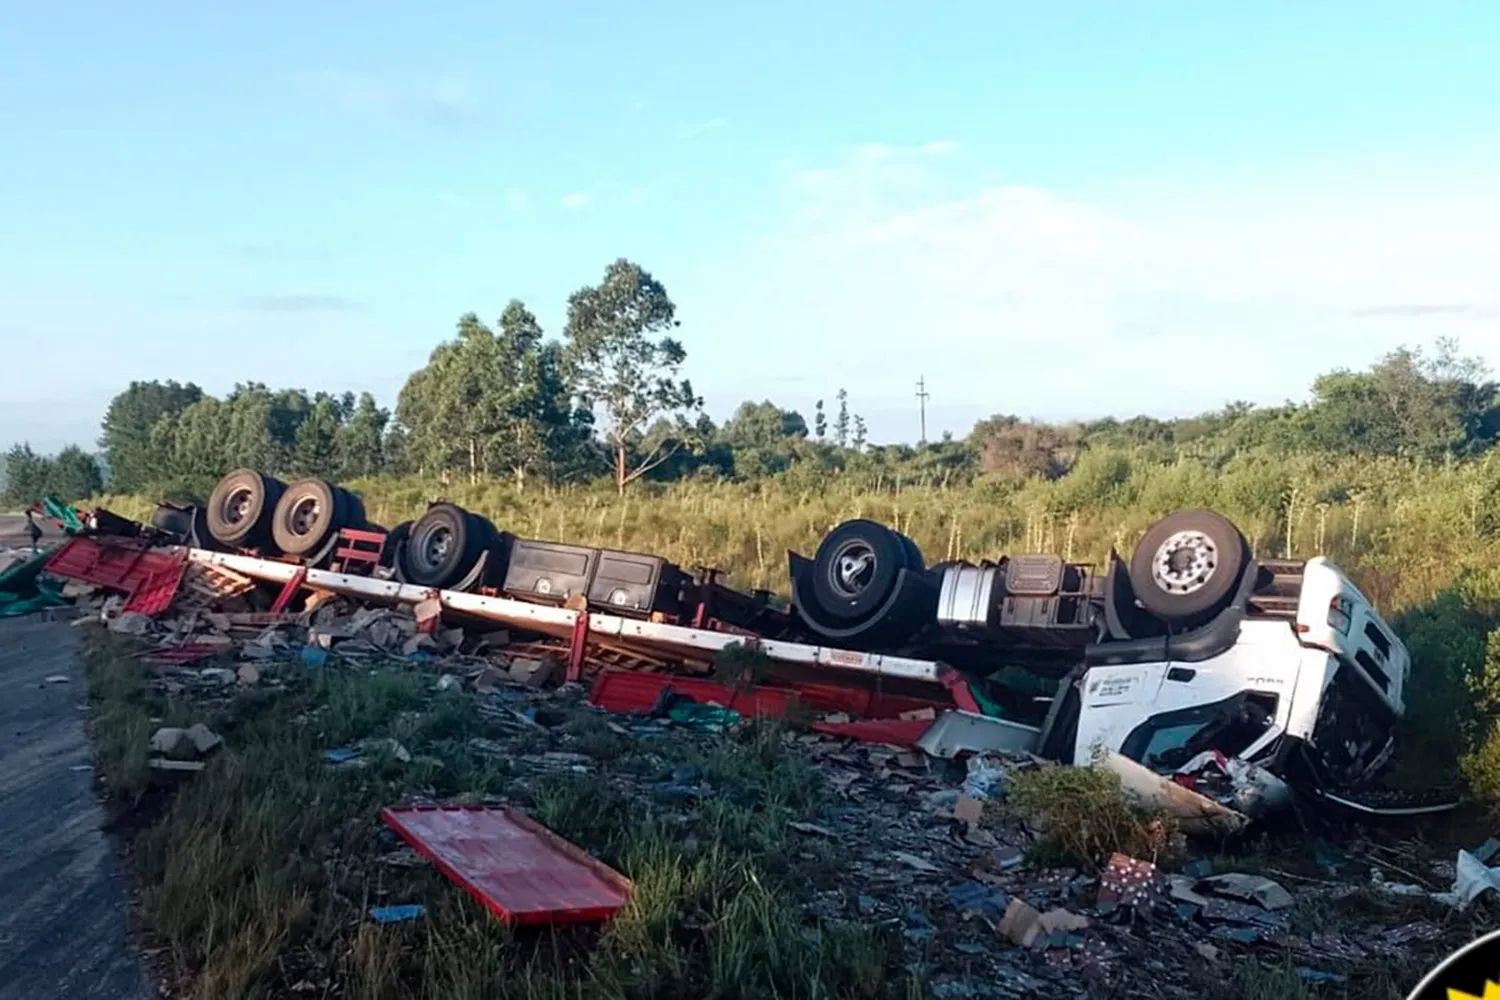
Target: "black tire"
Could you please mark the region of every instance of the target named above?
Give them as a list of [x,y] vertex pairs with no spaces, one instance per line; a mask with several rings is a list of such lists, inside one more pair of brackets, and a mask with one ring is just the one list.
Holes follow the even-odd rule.
[[194,511],[192,507],[179,507],[164,503],[155,506],[151,518],[152,526],[163,532],[179,538],[186,538],[192,532]]
[[386,533],[386,537],[381,553],[380,566],[389,567],[393,566],[399,546],[407,541],[413,522],[408,520],[399,523]]
[[1250,558],[1248,543],[1237,527],[1224,516],[1204,509],[1176,512],[1159,520],[1146,532],[1131,557],[1129,580],[1137,598],[1147,611],[1173,625],[1188,625],[1200,623],[1226,607]]
[[342,528],[365,529],[369,527],[369,523],[365,507],[360,496],[340,486],[336,486],[335,490],[345,498],[345,518]]
[[915,542],[903,533],[898,533],[898,537],[901,539],[906,556],[906,569],[919,572],[925,570],[925,562],[923,554]]
[[841,620],[857,619],[877,609],[887,598],[895,585],[898,571],[907,564],[910,554],[898,533],[876,522],[860,519],[841,523],[822,540],[815,555],[813,571],[813,597],[821,611],[829,617]]
[[278,503],[272,520],[271,533],[276,546],[285,554],[301,556],[319,551],[345,524],[348,515],[346,495],[325,480],[312,478],[298,481],[287,487]]
[[222,478],[211,493],[206,513],[209,532],[221,544],[234,548],[247,548],[265,545],[270,539],[270,528],[275,510],[285,489],[285,484],[278,479],[250,469],[238,469]]
[[410,526],[402,567],[403,576],[410,583],[421,586],[445,589],[462,580],[472,568],[487,544],[488,523],[453,504],[442,503],[432,506]]

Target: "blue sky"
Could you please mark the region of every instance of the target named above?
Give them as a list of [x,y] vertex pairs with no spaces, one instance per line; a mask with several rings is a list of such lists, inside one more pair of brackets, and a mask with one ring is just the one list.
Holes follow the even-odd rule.
[[914,379],[926,376],[931,433],[1001,410],[1048,418],[1199,411],[1235,397],[1266,403],[1303,395],[1312,376],[1335,365],[1361,366],[1391,346],[1448,336],[1500,367],[1500,5],[1438,3],[774,3],[349,4],[34,4],[0,1],[0,350],[0,443],[25,438],[41,449],[94,438],[106,400],[130,378],[175,377],[221,393],[238,380],[375,392],[385,403],[467,309],[492,319],[516,295],[560,334],[565,297],[624,254],[663,279],[679,308],[690,376],[720,419],[745,397],[804,408],[844,387],[877,441],[916,437]]

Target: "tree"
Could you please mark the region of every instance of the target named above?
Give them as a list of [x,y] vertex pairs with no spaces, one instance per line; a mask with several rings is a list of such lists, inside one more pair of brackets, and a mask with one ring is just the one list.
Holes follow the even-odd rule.
[[562,350],[556,342],[545,342],[538,322],[519,300],[511,301],[501,316],[498,335],[471,313],[460,317],[456,339],[435,347],[426,366],[411,375],[398,398],[397,411],[406,463],[419,471],[445,475],[461,468],[471,479],[501,471],[510,473],[522,484],[529,474],[557,475],[577,467],[588,440],[591,415],[573,407]]
[[725,423],[717,438],[732,451],[734,472],[743,478],[768,475],[788,469],[798,458],[798,445],[806,440],[808,434],[807,421],[796,411],[782,409],[768,400],[758,403],[747,401],[741,404],[731,419]]
[[834,425],[834,442],[841,449],[847,447],[851,428],[847,400],[847,391],[840,388],[836,395],[839,406]]
[[161,448],[168,457],[167,466],[174,478],[185,481],[206,482],[212,481],[234,466],[235,455],[231,453],[231,432],[229,406],[215,397],[204,397],[177,415],[165,414],[153,429],[153,444]]
[[60,451],[52,463],[49,488],[68,504],[99,494],[103,489],[103,477],[96,458],[84,452],[76,445],[70,445]]
[[1319,377],[1313,384],[1314,402],[1300,415],[1305,444],[1319,450],[1371,455],[1394,455],[1432,460],[1448,455],[1471,454],[1494,444],[1500,429],[1500,388],[1486,380],[1487,372],[1481,360],[1458,357],[1454,343],[1443,339],[1430,359],[1419,349],[1401,348],[1385,356],[1366,372],[1335,371]]
[[592,417],[586,410],[574,408],[565,372],[566,364],[561,345],[547,342],[535,316],[518,300],[510,301],[499,320],[500,332],[496,342],[502,396],[496,409],[496,428],[490,442],[490,457],[495,467],[508,469],[522,489],[530,474],[559,475],[585,464]]
[[978,454],[981,472],[1018,480],[1035,477],[1054,479],[1066,473],[1076,459],[1079,450],[1076,436],[1062,428],[1021,420],[1016,416],[997,415],[978,422],[969,436],[971,445]]
[[314,398],[312,407],[299,422],[294,433],[291,466],[296,472],[304,476],[332,477],[338,472],[337,444],[339,433],[343,425],[343,408],[340,401],[325,393],[318,393]]
[[860,415],[856,414],[853,418],[853,428],[852,445],[855,451],[859,452],[863,452],[867,439],[866,426],[864,420]]
[[409,431],[408,456],[422,470],[444,475],[463,468],[473,482],[485,471],[490,439],[498,427],[501,389],[497,342],[493,333],[473,312],[460,316],[456,338],[433,349],[426,366],[411,375],[398,398],[397,417]]
[[177,415],[204,397],[202,390],[192,383],[181,385],[174,381],[133,382],[112,399],[103,420],[100,444],[109,466],[111,485],[117,492],[137,491],[170,471],[164,465],[167,456],[153,446],[152,429],[162,417]]
[[[566,331],[569,364],[578,394],[588,406],[602,409],[605,420],[604,434],[613,454],[616,486],[622,494],[627,485],[668,460],[676,451],[695,440],[686,414],[702,407],[688,380],[677,377],[687,354],[679,342],[665,334],[678,326],[674,307],[663,285],[638,265],[622,258],[610,264],[600,285],[580,289],[569,298]],[[677,433],[659,442],[647,454],[628,461],[631,445],[660,415],[674,419]]]
[[6,506],[18,508],[28,507],[37,501],[42,494],[49,491],[55,468],[51,460],[34,452],[29,445],[24,443],[13,446],[6,456],[7,483],[3,498]]
[[381,442],[382,468],[384,472],[394,475],[409,475],[418,471],[409,461],[408,450],[408,431],[399,424],[390,424]]
[[818,399],[815,404],[814,432],[815,436],[818,441],[823,441],[826,435],[827,426],[823,399]]
[[390,417],[389,411],[378,407],[372,394],[365,392],[360,395],[349,416],[336,430],[333,445],[337,474],[342,479],[357,479],[376,475],[385,469],[385,454],[384,437]]

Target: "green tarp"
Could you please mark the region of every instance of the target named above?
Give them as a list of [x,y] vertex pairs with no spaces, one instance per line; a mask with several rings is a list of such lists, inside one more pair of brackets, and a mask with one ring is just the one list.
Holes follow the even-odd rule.
[[70,602],[63,598],[51,582],[40,577],[51,552],[45,551],[36,554],[26,561],[13,565],[0,574],[0,617],[11,617],[66,605]]

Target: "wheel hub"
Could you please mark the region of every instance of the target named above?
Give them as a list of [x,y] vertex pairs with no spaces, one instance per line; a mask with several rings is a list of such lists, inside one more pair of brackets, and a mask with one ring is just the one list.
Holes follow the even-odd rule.
[[429,567],[436,567],[444,560],[452,547],[453,537],[450,531],[442,527],[436,527],[426,533],[421,550],[425,561]]
[[315,497],[307,497],[297,502],[293,508],[289,517],[291,530],[298,535],[305,535],[310,533],[321,512],[321,505]]
[[1209,536],[1200,531],[1180,531],[1171,536],[1157,549],[1152,562],[1153,580],[1162,591],[1178,595],[1188,595],[1202,589],[1214,575],[1218,562],[1217,546]]
[[229,524],[239,524],[248,518],[251,506],[251,492],[248,488],[240,487],[230,492],[223,502],[222,511],[224,521]]
[[831,582],[835,591],[845,598],[856,598],[869,587],[873,579],[876,565],[875,553],[862,542],[855,541],[848,544],[837,553],[832,561]]

